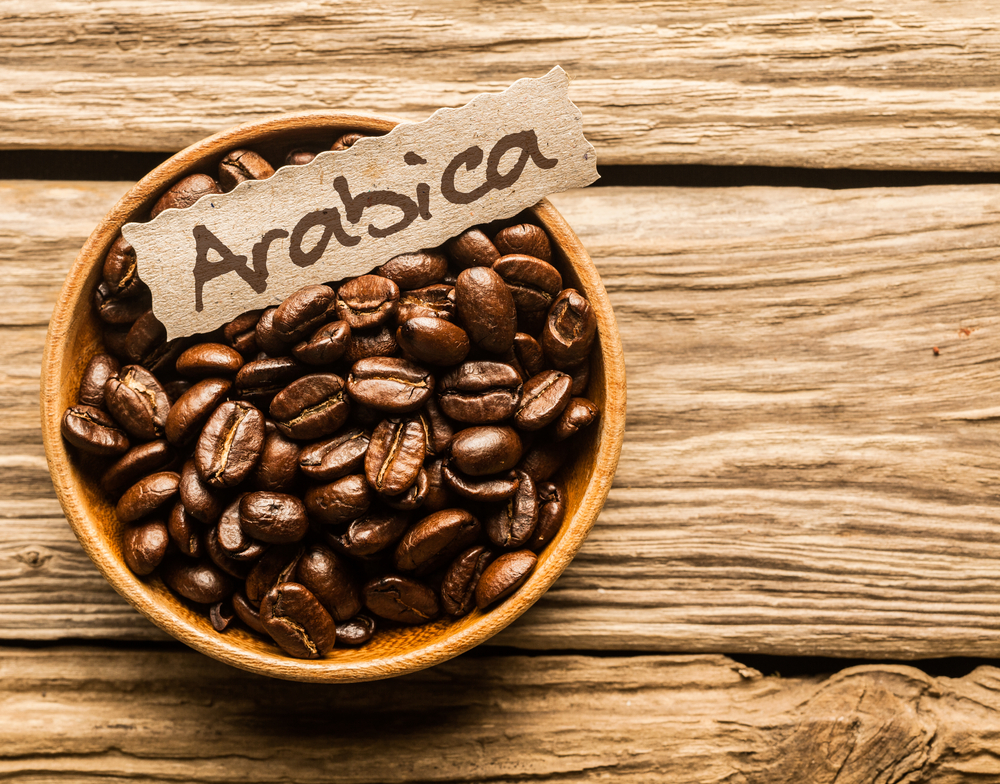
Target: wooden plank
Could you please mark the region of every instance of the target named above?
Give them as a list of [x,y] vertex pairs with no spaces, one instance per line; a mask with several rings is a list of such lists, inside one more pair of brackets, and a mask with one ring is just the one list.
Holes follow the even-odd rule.
[[602,163],[679,163],[892,169],[994,170],[1000,144],[995,122],[1000,24],[989,5],[968,0],[874,0],[852,10],[839,10],[824,0],[804,0],[794,6],[762,0],[738,3],[605,0],[585,6],[566,0],[538,4],[420,3],[404,0],[338,2],[336,9],[264,2],[243,3],[238,14],[209,0],[186,0],[166,8],[114,0],[72,0],[60,3],[4,0],[0,3],[0,146],[10,148],[176,150],[216,130],[276,112],[327,109],[365,110],[419,121],[441,106],[460,106],[481,91],[499,91],[519,77],[539,76],[560,63],[575,78],[570,96],[584,112],[586,128]]
[[[620,321],[629,375],[629,420],[625,448],[608,505],[580,555],[545,598],[495,642],[531,648],[741,652],[907,658],[954,655],[996,656],[1000,650],[1000,544],[996,543],[996,478],[1000,476],[997,311],[1000,185],[853,191],[794,189],[593,189],[559,195],[554,200],[596,258]],[[148,639],[157,635],[110,591],[82,558],[55,504],[38,441],[36,388],[43,327],[3,327],[0,360],[6,399],[0,410],[0,439],[9,471],[1,472],[0,635],[9,639]],[[50,282],[70,258],[30,253],[33,244],[0,209],[0,245],[21,242],[21,264],[42,269],[37,298],[53,296]],[[51,204],[54,188],[91,192],[92,184],[21,184],[0,186],[37,195],[37,204]],[[80,197],[65,218],[69,228],[96,220],[108,205]]]
[[109,770],[124,780],[176,780],[194,782],[336,781],[351,784],[410,782],[590,782],[595,781],[777,784],[920,781],[937,784],[1000,778],[1000,670],[984,666],[961,678],[932,678],[912,667],[879,665],[850,668],[831,677],[771,678],[722,656],[596,658],[569,656],[466,656],[422,673],[378,683],[339,685],[285,683],[243,673],[189,651],[110,650],[104,648],[6,649],[0,651],[0,775],[11,781],[105,781]]

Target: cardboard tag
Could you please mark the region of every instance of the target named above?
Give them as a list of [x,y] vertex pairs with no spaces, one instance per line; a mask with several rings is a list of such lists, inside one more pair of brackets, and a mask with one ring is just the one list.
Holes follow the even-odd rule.
[[471,226],[513,216],[551,193],[590,184],[598,178],[594,149],[583,136],[581,112],[568,100],[568,76],[558,66],[540,79],[520,79],[501,94],[482,94],[460,109],[440,109],[424,122],[400,124],[385,136],[362,138],[347,150],[322,153],[307,165],[282,167],[268,180],[243,182],[228,194],[206,196],[187,209],[168,209],[147,223],[128,223],[121,232],[136,251],[139,275],[151,288],[153,310],[171,338],[211,331],[246,311],[276,304],[304,285],[364,274],[398,254],[437,246]]

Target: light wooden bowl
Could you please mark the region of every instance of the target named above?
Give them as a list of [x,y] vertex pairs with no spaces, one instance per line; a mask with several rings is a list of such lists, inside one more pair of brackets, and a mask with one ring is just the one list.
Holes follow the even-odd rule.
[[591,427],[576,456],[559,474],[567,485],[569,502],[566,520],[557,538],[540,554],[535,571],[514,596],[485,612],[476,611],[456,621],[440,621],[419,627],[381,631],[365,647],[337,649],[328,659],[302,660],[286,656],[279,648],[237,627],[217,634],[206,618],[173,595],[158,578],[139,579],[124,563],[121,547],[121,528],[109,498],[97,487],[95,470],[62,440],[59,423],[66,408],[77,403],[80,377],[89,357],[102,349],[101,328],[91,306],[93,292],[100,280],[104,256],[124,223],[147,218],[150,207],[171,184],[193,172],[213,173],[220,158],[229,150],[246,147],[273,154],[307,140],[326,142],[349,130],[378,134],[388,132],[398,121],[362,114],[307,113],[275,117],[235,127],[202,140],[167,160],[129,190],[91,234],[67,277],[50,322],[44,352],[41,385],[41,407],[44,444],[51,475],[64,512],[84,549],[114,588],[139,611],[164,630],[195,649],[234,666],[278,678],[323,682],[375,680],[412,672],[445,661],[488,639],[525,612],[556,580],[578,551],[603,506],[619,459],[625,422],[625,373],[621,343],[611,305],[593,262],[564,218],[545,199],[529,211],[548,232],[567,284],[581,289],[598,315],[598,342],[588,395],[602,410],[598,426]]

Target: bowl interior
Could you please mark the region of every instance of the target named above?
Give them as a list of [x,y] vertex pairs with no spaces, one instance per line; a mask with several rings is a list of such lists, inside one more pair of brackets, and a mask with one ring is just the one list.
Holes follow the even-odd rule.
[[308,661],[288,657],[279,648],[238,627],[215,633],[202,610],[173,595],[158,578],[137,578],[124,563],[121,548],[122,525],[117,520],[111,500],[97,487],[98,469],[64,444],[59,425],[64,409],[77,403],[80,377],[91,355],[103,349],[100,324],[90,304],[100,277],[104,257],[124,222],[147,219],[150,207],[168,187],[182,177],[195,172],[213,172],[220,158],[231,149],[249,146],[277,160],[284,151],[303,142],[326,142],[349,130],[378,134],[388,132],[397,121],[368,115],[314,113],[277,117],[241,126],[214,135],[177,154],[137,183],[117,204],[90,236],[67,278],[50,322],[42,368],[42,424],[46,453],[56,490],[68,519],[85,550],[114,588],[150,620],[195,649],[238,667],[281,678],[315,681],[368,680],[394,676],[436,664],[471,648],[501,630],[533,604],[569,564],[597,518],[611,484],[621,448],[625,415],[625,377],[620,338],[607,295],[594,265],[579,240],[558,212],[545,200],[524,213],[547,229],[566,285],[578,288],[588,299],[598,317],[598,344],[593,354],[588,397],[600,407],[602,418],[573,444],[575,455],[559,473],[568,490],[567,517],[559,534],[540,555],[534,573],[514,596],[485,612],[476,611],[456,621],[440,621],[420,627],[380,630],[372,641],[359,648],[339,648],[327,659]]

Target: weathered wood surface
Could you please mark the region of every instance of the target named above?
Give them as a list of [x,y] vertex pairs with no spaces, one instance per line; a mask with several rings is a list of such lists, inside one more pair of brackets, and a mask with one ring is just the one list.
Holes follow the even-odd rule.
[[606,0],[583,5],[565,0],[543,3],[413,2],[409,0],[299,4],[243,3],[238,10],[206,0],[187,0],[167,6],[111,0],[0,1],[0,146],[11,148],[177,150],[213,131],[275,112],[324,109],[367,110],[419,121],[439,107],[462,105],[481,91],[499,91],[519,77],[540,75],[559,63],[575,78],[570,96],[584,112],[586,129],[603,163],[692,163],[893,169],[995,169],[1000,145],[994,116],[1000,93],[996,77],[1000,45],[1000,24],[990,4],[968,0],[877,0],[843,7],[817,0],[789,4],[754,0],[738,3]]
[[847,784],[992,781],[1000,779],[1000,763],[995,752],[1000,731],[1000,670],[984,666],[959,679],[932,678],[908,666],[856,666],[829,677],[771,678],[722,656],[595,658],[576,656],[466,656],[431,670],[386,682],[333,686],[279,682],[245,674],[186,650],[0,649],[0,774],[6,782],[106,781],[109,773],[123,780],[209,782],[335,781],[355,784],[403,782],[666,781],[678,784]]
[[[608,287],[620,323],[629,375],[629,418],[624,451],[608,505],[580,555],[545,598],[495,642],[538,649],[749,652],[903,658],[954,655],[1000,656],[1000,543],[996,536],[1000,469],[997,312],[1000,185],[847,191],[795,189],[592,189],[559,195],[552,199],[591,250]],[[55,502],[41,450],[36,395],[44,325],[63,275],[85,234],[126,186],[121,183],[0,183],[0,263],[3,267],[0,355],[0,498],[0,636],[9,639],[162,639],[161,635],[113,593],[81,553]]]

